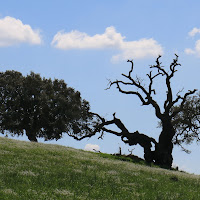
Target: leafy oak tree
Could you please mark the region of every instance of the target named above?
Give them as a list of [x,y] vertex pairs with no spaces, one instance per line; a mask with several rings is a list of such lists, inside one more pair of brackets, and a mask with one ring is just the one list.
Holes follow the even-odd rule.
[[39,74],[31,73],[25,77],[20,72],[12,71],[0,72],[0,132],[15,135],[21,135],[26,134],[29,140],[32,141],[37,142],[37,138],[41,137],[45,139],[45,140],[58,139],[62,137],[63,133],[67,133],[71,135],[75,134],[80,137],[83,134],[88,134],[88,132],[93,130],[89,127],[94,125],[95,123],[92,116],[89,112],[90,108],[89,103],[81,98],[80,93],[72,88],[67,86],[63,80],[56,79],[52,81],[51,79],[41,78]]
[[[199,133],[200,127],[200,93],[198,93],[198,94],[191,97],[188,97],[185,103],[182,107],[181,111],[177,115],[173,117],[172,122],[173,125],[176,131],[175,137],[173,139],[173,143],[176,144],[180,145],[185,152],[189,153],[191,151],[189,151],[183,146],[181,145],[186,144],[191,144],[194,140],[199,141],[200,141]],[[172,108],[172,112],[173,112],[179,109],[181,105]]]
[[[146,85],[136,76],[135,76],[133,71],[134,66],[133,61],[129,60],[127,61],[131,63],[131,68],[128,74],[122,74],[123,80],[110,81],[108,89],[115,85],[119,92],[128,95],[133,95],[140,99],[143,106],[152,106],[154,109],[156,117],[159,119],[159,123],[162,130],[157,141],[153,138],[141,133],[137,131],[131,132],[127,129],[120,119],[116,117],[115,112],[113,115],[113,119],[107,120],[95,113],[92,114],[99,119],[100,123],[96,125],[96,129],[92,132],[81,137],[73,136],[76,140],[80,140],[84,138],[93,136],[98,132],[102,132],[102,137],[105,132],[113,134],[120,137],[123,142],[131,145],[135,145],[139,144],[144,150],[144,157],[147,162],[154,162],[159,165],[164,167],[171,168],[173,160],[172,153],[174,145],[181,145],[185,142],[188,143],[195,139],[199,140],[199,119],[200,114],[199,110],[194,112],[197,102],[200,109],[199,97],[189,97],[196,92],[196,89],[189,91],[182,95],[180,90],[175,96],[172,90],[171,80],[173,79],[178,67],[181,66],[178,62],[178,56],[176,55],[176,57],[170,65],[168,69],[162,66],[160,60],[161,56],[157,57],[155,65],[150,66],[150,71],[147,75],[149,83]],[[159,105],[155,99],[156,91],[154,87],[154,81],[159,77],[164,78],[166,90],[166,98],[162,105]],[[115,124],[119,128],[119,132],[109,129],[108,125]],[[152,144],[156,148],[152,151]]]

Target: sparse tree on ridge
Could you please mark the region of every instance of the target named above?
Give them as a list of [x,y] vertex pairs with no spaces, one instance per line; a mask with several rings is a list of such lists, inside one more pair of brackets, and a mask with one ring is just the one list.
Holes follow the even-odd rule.
[[[101,138],[105,132],[113,134],[120,137],[123,142],[131,145],[135,145],[139,144],[144,150],[144,157],[147,162],[154,162],[159,165],[167,168],[171,168],[173,160],[172,153],[174,144],[182,145],[182,143],[191,141],[196,138],[198,139],[199,129],[199,120],[200,112],[194,114],[190,112],[190,106],[194,108],[197,101],[200,109],[199,99],[194,97],[188,98],[196,92],[196,89],[190,90],[183,95],[180,94],[180,90],[175,96],[173,94],[171,82],[179,66],[181,66],[178,62],[178,57],[176,54],[176,57],[170,65],[168,70],[162,66],[160,60],[161,56],[157,57],[155,65],[150,66],[150,71],[147,75],[149,82],[146,86],[142,84],[141,80],[134,75],[134,66],[133,61],[127,60],[131,64],[131,68],[128,74],[122,74],[125,80],[110,81],[108,89],[115,85],[119,92],[124,94],[137,96],[145,107],[146,106],[151,105],[154,109],[156,117],[159,119],[162,130],[157,141],[153,138],[141,133],[137,131],[131,132],[127,129],[120,119],[117,118],[115,112],[113,115],[113,119],[107,120],[95,113],[92,115],[99,119],[99,123],[94,131],[81,137],[72,135],[76,140],[80,140],[84,138],[94,136],[97,132],[101,132]],[[166,98],[162,105],[160,106],[155,99],[156,91],[153,86],[155,81],[158,77],[165,78],[166,94]],[[119,128],[119,132],[109,129],[108,125],[112,124],[115,124]],[[155,150],[151,150],[152,144],[155,148]],[[191,100],[194,104],[190,104]],[[188,123],[191,121],[192,119],[192,123]]]
[[1,133],[9,133],[13,135],[21,135],[26,134],[29,140],[32,141],[37,142],[37,138],[41,137],[47,140],[56,139],[60,139],[64,133],[80,135],[84,134],[88,134],[88,131],[92,131],[89,126],[94,126],[95,123],[91,114],[89,113],[90,107],[87,101],[82,99],[79,92],[70,87],[67,87],[66,83],[62,80],[54,79],[56,80],[41,78],[39,74],[31,73],[25,77],[20,72],[12,71],[0,72],[0,127]]

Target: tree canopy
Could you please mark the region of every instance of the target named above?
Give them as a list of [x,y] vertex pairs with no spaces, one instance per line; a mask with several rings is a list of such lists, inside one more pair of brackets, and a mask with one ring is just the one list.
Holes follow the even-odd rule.
[[[180,112],[175,116],[172,118],[172,122],[176,131],[176,133],[173,139],[173,143],[177,145],[180,145],[185,152],[189,153],[191,151],[189,151],[182,145],[185,144],[191,144],[194,140],[199,141],[200,141],[200,135],[199,137],[200,131],[200,93],[197,94],[191,97],[188,97]],[[172,108],[173,111],[180,109],[181,105],[179,105]]]
[[96,123],[93,119],[93,116],[89,113],[90,107],[89,102],[81,98],[80,92],[76,91],[72,88],[67,86],[67,84],[62,80],[54,79],[54,80],[43,78],[38,74],[31,72],[28,76],[23,76],[20,72],[14,71],[0,72],[0,129],[2,133],[8,133],[20,135],[26,134],[30,141],[35,141],[36,143],[38,137],[42,137],[46,140],[56,139],[60,139],[64,133],[81,136],[89,133],[87,132],[92,130],[90,128]]

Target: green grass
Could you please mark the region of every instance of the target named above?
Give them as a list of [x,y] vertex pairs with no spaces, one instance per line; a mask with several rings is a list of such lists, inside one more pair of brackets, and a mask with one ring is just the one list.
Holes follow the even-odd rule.
[[41,144],[14,140],[0,137],[0,199],[8,200],[37,200],[41,199],[48,200],[69,200],[82,199],[87,200],[92,199],[99,200],[148,200],[196,200],[200,199],[200,176],[193,175],[176,171],[173,171],[141,165],[114,159],[110,155],[87,152],[57,145]]

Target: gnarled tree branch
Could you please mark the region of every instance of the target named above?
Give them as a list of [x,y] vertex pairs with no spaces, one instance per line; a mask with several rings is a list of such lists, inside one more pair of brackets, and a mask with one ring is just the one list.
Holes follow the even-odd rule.
[[183,107],[187,99],[187,97],[193,94],[198,90],[197,89],[191,90],[193,91],[190,90],[186,93],[185,94],[182,98],[179,94],[177,97],[172,103],[172,106],[176,105],[174,104],[176,103],[180,100],[182,100],[182,101],[178,109],[177,109],[171,114],[171,118],[175,117],[177,114],[183,110]]
[[[116,86],[119,91],[120,92],[126,94],[132,94],[138,96],[141,101],[143,105],[149,105],[151,104],[155,109],[156,115],[160,120],[162,117],[162,116],[160,108],[156,101],[152,98],[152,92],[155,96],[156,92],[155,89],[152,89],[153,79],[154,79],[158,76],[163,74],[162,70],[158,70],[158,72],[156,75],[152,75],[152,72],[146,75],[148,76],[150,81],[149,85],[148,90],[143,86],[138,78],[134,79],[132,76],[133,68],[133,61],[128,60],[127,62],[131,62],[131,68],[128,74],[129,75],[123,74],[121,75],[126,78],[129,81],[127,82],[117,80],[112,82],[111,80],[109,83],[109,87],[106,89],[110,89],[112,85],[116,85]],[[126,91],[128,90],[123,90],[121,86],[124,86],[127,85],[133,86],[137,89],[136,90]],[[141,93],[137,91],[138,89],[142,92]],[[157,59],[157,63],[159,63],[159,59]],[[153,66],[152,67],[153,69]]]

